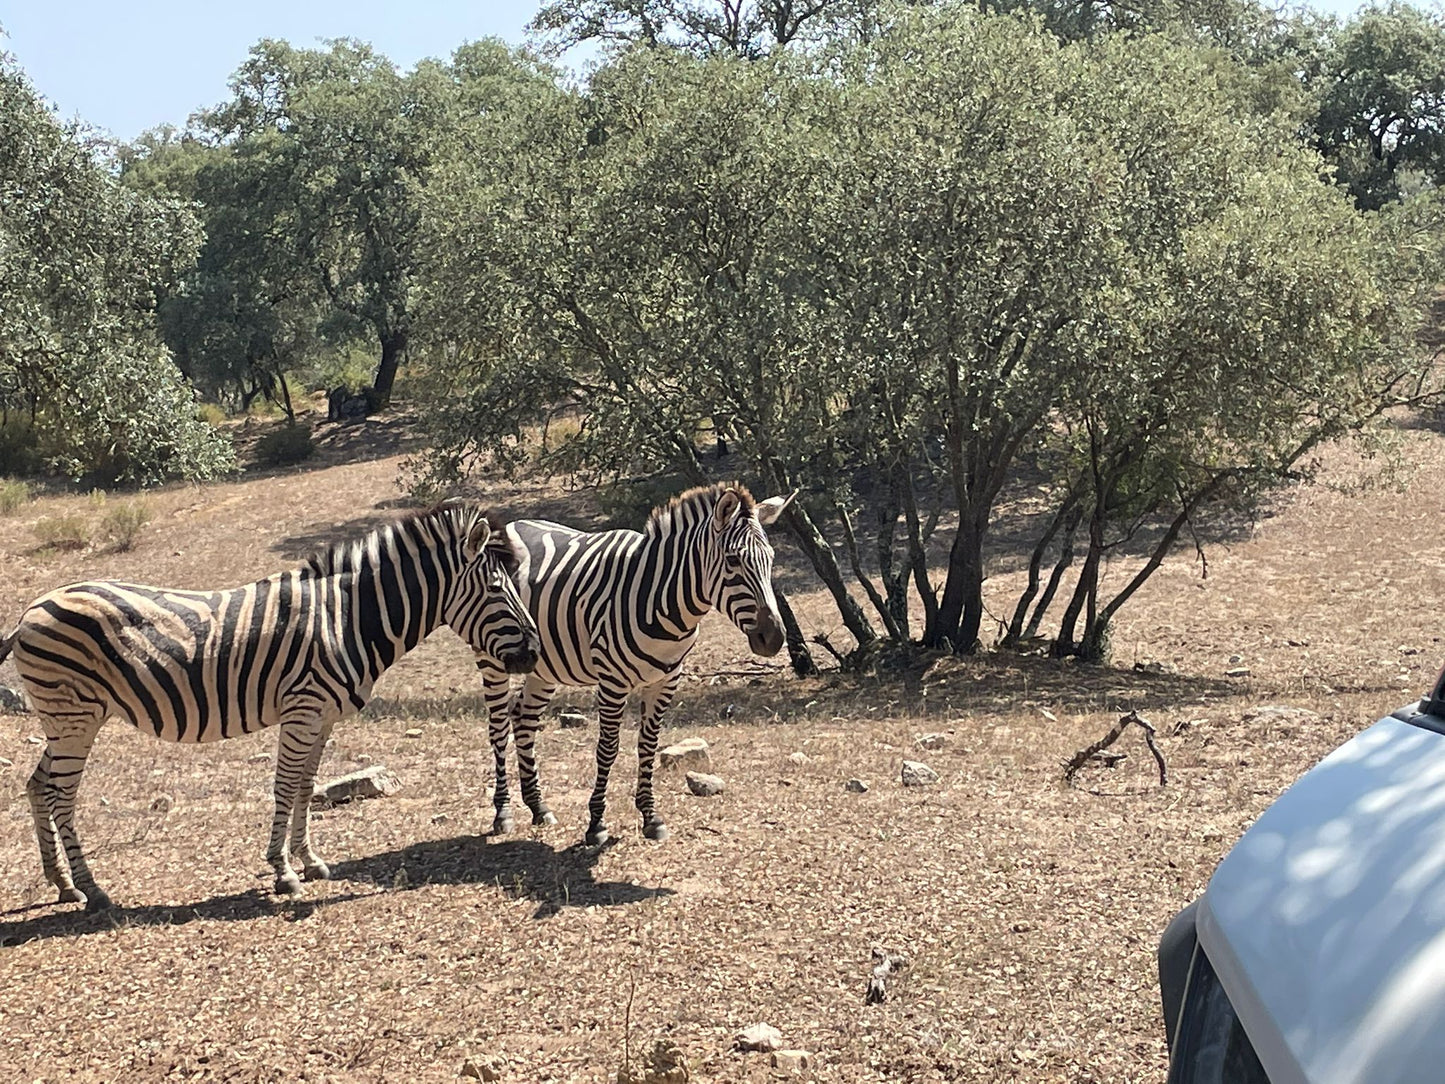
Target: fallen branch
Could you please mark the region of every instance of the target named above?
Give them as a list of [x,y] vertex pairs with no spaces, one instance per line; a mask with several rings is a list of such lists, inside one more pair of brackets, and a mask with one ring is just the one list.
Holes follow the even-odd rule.
[[812,641],[822,647],[837,660],[840,666],[846,668],[846,661],[843,655],[836,649],[833,646],[825,633],[819,632],[812,637]]
[[1096,757],[1117,740],[1131,723],[1139,726],[1144,732],[1146,745],[1157,763],[1161,787],[1167,784],[1168,780],[1166,763],[1155,742],[1156,728],[1133,710],[1121,717],[1104,737],[1074,754],[1066,764],[1064,774],[1064,781],[1072,786],[1076,773],[1090,760]]
[[864,1002],[870,1004],[881,1003],[886,1000],[886,981],[889,976],[906,968],[908,964],[908,958],[900,954],[891,954],[876,946],[872,950],[873,967]]

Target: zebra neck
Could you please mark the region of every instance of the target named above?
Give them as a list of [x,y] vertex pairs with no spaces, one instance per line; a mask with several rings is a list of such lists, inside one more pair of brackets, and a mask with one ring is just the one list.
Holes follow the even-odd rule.
[[642,581],[634,594],[637,623],[648,635],[658,639],[690,639],[704,616],[713,609],[711,599],[716,584],[710,583],[705,562],[705,544],[707,524],[706,520],[647,538],[641,558]]
[[447,559],[438,553],[432,556],[440,560],[424,564],[401,544],[381,545],[376,552],[363,548],[354,566],[336,576],[338,599],[347,619],[341,633],[343,644],[355,672],[370,684],[403,655],[412,649],[438,627],[442,619],[443,580],[454,573],[441,567]]

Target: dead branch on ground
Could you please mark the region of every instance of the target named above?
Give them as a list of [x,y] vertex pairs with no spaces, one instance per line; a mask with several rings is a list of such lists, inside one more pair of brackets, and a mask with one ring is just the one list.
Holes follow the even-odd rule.
[[1076,773],[1089,761],[1098,756],[1120,737],[1130,724],[1135,724],[1144,731],[1145,743],[1157,763],[1161,787],[1167,784],[1168,780],[1166,763],[1155,742],[1156,730],[1153,724],[1142,718],[1133,710],[1122,716],[1104,737],[1074,754],[1065,765],[1064,781],[1072,786]]

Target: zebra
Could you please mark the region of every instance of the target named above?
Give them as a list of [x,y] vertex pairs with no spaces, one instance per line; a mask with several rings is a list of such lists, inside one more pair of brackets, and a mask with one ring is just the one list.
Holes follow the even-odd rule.
[[[112,581],[82,582],[59,588],[34,600],[0,646],[0,661],[11,654],[45,732],[46,745],[27,787],[45,878],[59,890],[59,902],[84,902],[88,912],[111,906],[86,863],[73,821],[76,791],[96,734],[112,715],[165,740],[202,744],[277,725],[280,731],[274,786],[275,808],[266,858],[276,872],[276,892],[298,894],[302,887],[284,847],[289,824],[291,852],[300,858],[307,879],[325,879],[330,872],[309,841],[309,811],[316,770],[333,725],[364,707],[380,674],[444,622],[477,653],[508,672],[529,672],[540,654],[537,633],[511,578],[520,560],[501,524],[472,502],[449,502],[334,545],[294,568],[230,590],[186,591]],[[64,865],[57,851],[57,834],[64,848]]]
[[773,656],[785,640],[770,579],[774,555],[763,528],[774,523],[796,494],[758,501],[738,483],[691,489],[652,511],[643,533],[621,529],[589,534],[547,521],[517,520],[505,528],[520,554],[520,592],[540,630],[541,658],[513,697],[507,675],[490,661],[480,661],[495,767],[493,834],[504,834],[513,828],[506,753],[509,734],[514,738],[523,798],[538,826],[557,822],[541,796],[534,741],[540,714],[560,686],[597,686],[599,721],[595,784],[589,805],[588,845],[603,844],[610,837],[604,821],[608,777],[617,753],[620,727],[629,693],[639,691],[641,702],[636,800],[646,838],[664,840],[668,830],[654,808],[652,777],[660,720],[676,693],[683,661],[696,642],[699,622],[708,611],[718,608],[747,638],[755,654]]

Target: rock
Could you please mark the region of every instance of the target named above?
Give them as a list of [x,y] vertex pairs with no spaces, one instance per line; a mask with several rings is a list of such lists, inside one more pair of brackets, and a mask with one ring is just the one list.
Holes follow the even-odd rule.
[[168,813],[174,806],[174,801],[171,796],[164,794],[160,794],[155,797],[150,804],[149,810],[154,813]]
[[1236,654],[1232,654],[1229,658],[1228,662],[1232,665],[1236,665],[1242,663],[1244,660],[1242,655]]
[[707,743],[704,739],[692,737],[670,745],[659,752],[659,768],[664,770],[674,768],[684,770],[711,771],[711,760]]
[[938,750],[947,746],[951,741],[951,736],[945,733],[933,732],[918,736],[915,740],[915,745],[921,749],[930,750]]
[[420,738],[423,734],[423,728],[410,728],[405,731],[404,736],[408,738]]
[[248,757],[248,763],[258,763],[269,762],[271,759],[271,754],[267,752],[258,752]]
[[809,763],[810,758],[804,753],[800,751],[795,751],[788,756],[788,761],[795,766],[803,766]]
[[933,769],[921,762],[905,760],[902,764],[901,773],[901,781],[903,786],[920,786],[933,784],[938,782],[940,777]]
[[688,771],[685,777],[688,788],[692,794],[701,797],[711,797],[722,793],[724,789],[724,782],[722,778],[716,775],[693,771]]
[[1247,667],[1233,667],[1225,671],[1225,676],[1235,678],[1250,676],[1251,670]]
[[1318,713],[1308,709],[1286,705],[1264,705],[1245,711],[1242,717],[1243,722],[1296,722],[1301,723],[1318,721],[1320,717]]
[[792,1073],[802,1072],[811,1069],[814,1063],[813,1055],[809,1051],[799,1050],[777,1050],[772,1054],[771,1061],[772,1068],[785,1072]]
[[355,800],[390,796],[400,789],[401,783],[398,777],[384,766],[379,764],[344,775],[319,786],[313,799],[313,805],[323,808]]
[[585,728],[587,724],[587,718],[583,713],[579,712],[566,711],[558,713],[559,726],[563,729],[570,729]]
[[23,714],[29,711],[28,704],[22,692],[8,686],[0,685],[0,712],[11,714]]
[[783,1041],[779,1030],[767,1023],[759,1023],[749,1027],[736,1036],[735,1043],[740,1050],[768,1052],[779,1050]]
[[41,736],[35,735],[29,735],[24,739],[27,743],[35,745],[41,745],[45,743],[45,739]]
[[13,761],[5,757],[0,757],[0,767],[5,767],[7,768],[13,766]]
[[435,813],[431,818],[431,823],[438,825],[447,823],[450,819],[449,813],[444,812]]
[[869,788],[867,783],[860,779],[856,778],[851,778],[845,786],[846,791],[850,793],[859,794],[866,793]]
[[502,1075],[501,1069],[495,1060],[481,1060],[467,1059],[464,1063],[460,1072],[461,1076],[473,1079],[490,1082],[500,1080]]

